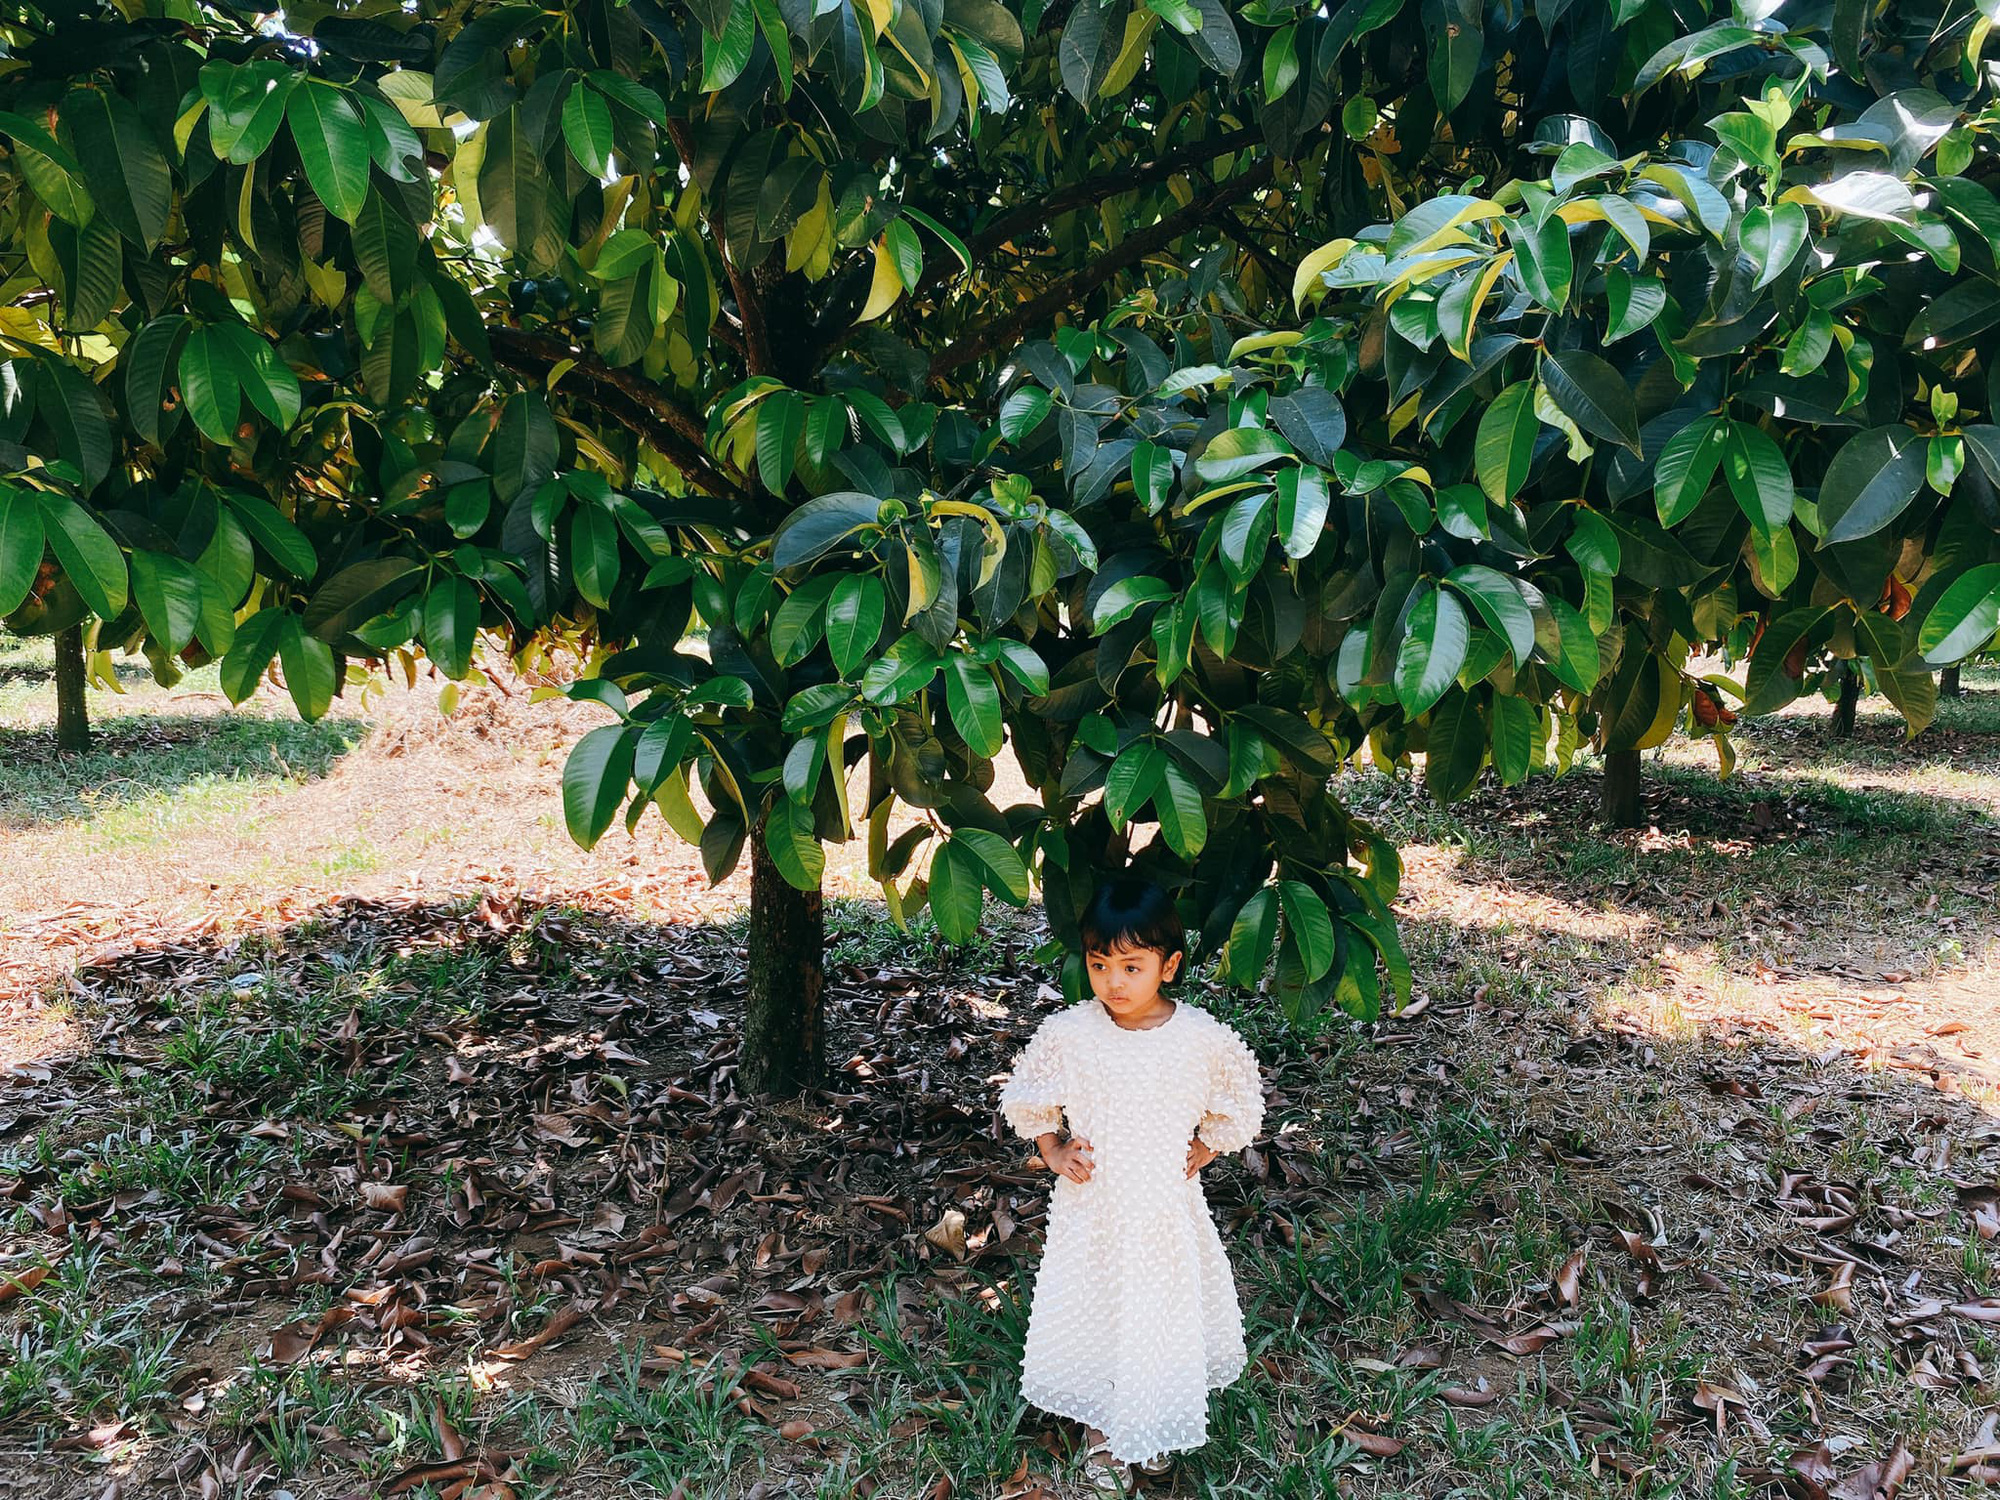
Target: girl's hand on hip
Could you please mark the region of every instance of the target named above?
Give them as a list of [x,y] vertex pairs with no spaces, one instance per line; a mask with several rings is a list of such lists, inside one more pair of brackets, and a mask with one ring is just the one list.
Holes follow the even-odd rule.
[[1092,1147],[1087,1139],[1072,1138],[1042,1152],[1045,1163],[1058,1175],[1078,1183],[1087,1183],[1093,1172]]
[[1218,1154],[1197,1136],[1191,1137],[1186,1160],[1186,1176],[1191,1179],[1204,1167],[1216,1159]]

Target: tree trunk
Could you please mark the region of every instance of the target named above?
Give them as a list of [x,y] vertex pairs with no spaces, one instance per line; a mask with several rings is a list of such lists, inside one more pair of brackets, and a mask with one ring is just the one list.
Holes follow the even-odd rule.
[[760,827],[751,834],[752,869],[746,1005],[738,1065],[739,1083],[744,1093],[793,1096],[822,1083],[824,1073],[823,972],[824,936],[823,897],[819,891],[803,892],[789,884],[774,865]]
[[1850,664],[1843,672],[1838,696],[1831,722],[1831,732],[1834,737],[1844,739],[1851,737],[1855,729],[1861,686],[1859,670]]
[[1940,676],[1939,691],[1940,696],[1956,698],[1964,695],[1960,679],[1960,666],[1954,665],[1943,669]]
[[1605,755],[1601,805],[1602,819],[1612,827],[1631,829],[1642,827],[1643,808],[1640,752],[1636,749],[1607,751]]
[[59,631],[54,638],[56,697],[57,701],[56,738],[58,748],[65,751],[80,752],[88,749],[90,743],[86,691],[86,672],[82,625],[77,625]]

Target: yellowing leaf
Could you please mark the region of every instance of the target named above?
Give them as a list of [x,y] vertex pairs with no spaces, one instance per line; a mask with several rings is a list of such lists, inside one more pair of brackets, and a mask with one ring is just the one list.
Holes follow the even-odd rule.
[[1302,331],[1291,331],[1263,333],[1247,336],[1236,341],[1227,357],[1232,364],[1244,355],[1270,348],[1288,347],[1300,341],[1303,337]]
[[1295,275],[1293,293],[1295,307],[1303,311],[1307,292],[1318,287],[1320,274],[1337,263],[1357,244],[1353,239],[1340,238],[1319,247],[1302,260]]
[[878,239],[875,246],[876,260],[870,293],[858,320],[862,322],[870,321],[882,315],[899,300],[903,291],[903,285],[892,255],[888,251],[885,240]]

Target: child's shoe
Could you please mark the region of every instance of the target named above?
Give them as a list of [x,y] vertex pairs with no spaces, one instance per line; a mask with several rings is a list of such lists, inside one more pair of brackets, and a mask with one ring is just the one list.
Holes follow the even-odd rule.
[[1093,1493],[1123,1496],[1128,1493],[1130,1465],[1114,1461],[1110,1455],[1108,1441],[1100,1441],[1092,1446],[1085,1455],[1084,1468],[1086,1482]]
[[1173,1466],[1173,1458],[1171,1454],[1161,1454],[1136,1466],[1140,1472],[1149,1477],[1157,1477],[1167,1474]]

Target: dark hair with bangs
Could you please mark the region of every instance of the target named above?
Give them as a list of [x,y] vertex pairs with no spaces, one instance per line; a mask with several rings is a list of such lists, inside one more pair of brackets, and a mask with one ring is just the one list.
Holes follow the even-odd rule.
[[1110,952],[1121,946],[1145,948],[1158,952],[1163,960],[1185,951],[1185,929],[1170,896],[1156,883],[1140,877],[1120,876],[1098,886],[1078,921],[1083,953]]

